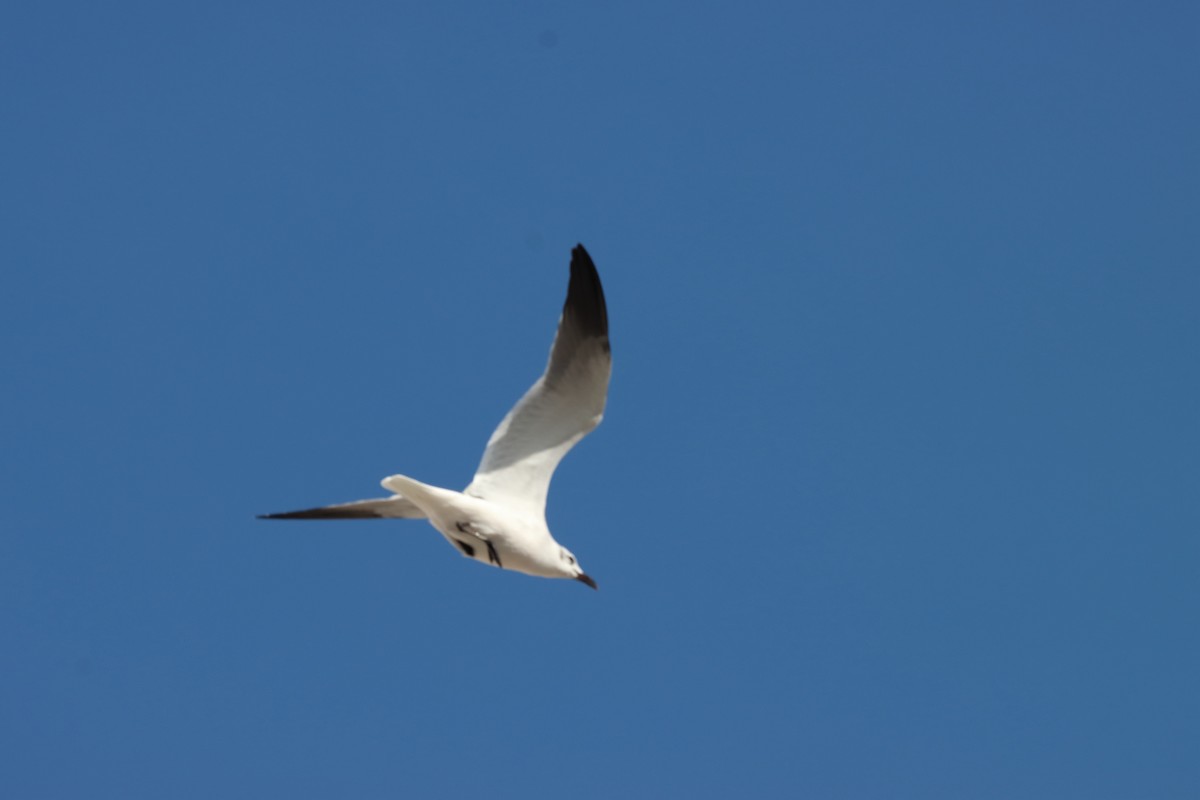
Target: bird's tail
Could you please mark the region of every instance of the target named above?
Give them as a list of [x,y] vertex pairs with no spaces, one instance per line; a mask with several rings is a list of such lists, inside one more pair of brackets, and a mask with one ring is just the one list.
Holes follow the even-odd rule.
[[380,481],[384,488],[403,496],[416,506],[421,509],[423,516],[429,516],[431,510],[441,508],[454,501],[460,493],[423,483],[403,475],[392,475]]

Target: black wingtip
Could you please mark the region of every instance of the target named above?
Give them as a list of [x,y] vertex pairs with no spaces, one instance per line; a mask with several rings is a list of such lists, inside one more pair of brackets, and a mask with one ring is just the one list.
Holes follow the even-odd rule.
[[323,507],[290,512],[256,515],[257,519],[284,520],[299,519],[368,519],[383,518],[381,514],[371,511],[359,509],[333,508]]
[[570,267],[570,279],[567,298],[564,307],[564,315],[571,315],[587,335],[608,339],[608,324],[605,297],[597,270],[589,254],[582,244],[577,244],[572,250],[572,257]]

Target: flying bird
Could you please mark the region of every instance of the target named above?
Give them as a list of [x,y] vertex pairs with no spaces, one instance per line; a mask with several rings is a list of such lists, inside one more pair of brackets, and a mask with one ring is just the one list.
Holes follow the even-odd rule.
[[575,579],[595,589],[598,585],[583,570],[575,556],[552,537],[545,519],[545,505],[552,474],[565,454],[602,421],[612,366],[605,299],[596,266],[582,244],[573,248],[567,295],[545,372],[506,415],[489,440],[472,482],[461,492],[429,485],[403,475],[391,475],[380,482],[393,495],[291,512],[261,515],[261,519],[309,519],[426,518],[463,556],[496,567],[541,577]]

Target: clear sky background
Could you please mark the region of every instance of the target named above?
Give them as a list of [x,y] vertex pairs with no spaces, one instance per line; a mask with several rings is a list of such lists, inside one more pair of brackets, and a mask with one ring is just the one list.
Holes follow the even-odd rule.
[[[1200,795],[1200,499],[1200,235],[1200,15],[1194,2],[638,3],[9,3],[0,17],[0,298],[0,498],[0,795],[9,798],[515,797],[1192,798]],[[550,495],[549,525],[598,580],[601,591],[489,569],[462,559],[425,522],[260,522],[254,514],[379,495],[378,479],[397,471],[452,488],[467,484],[492,428],[544,367],[576,241],[590,248],[607,290],[615,365],[606,422],[562,463]]]

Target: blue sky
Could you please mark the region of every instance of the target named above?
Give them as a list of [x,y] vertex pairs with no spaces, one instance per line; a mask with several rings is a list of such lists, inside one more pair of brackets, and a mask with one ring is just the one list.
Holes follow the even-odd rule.
[[[1196,643],[1200,446],[1198,10],[1190,3],[63,3],[10,5],[0,17],[2,341],[0,587],[0,795],[16,798],[501,797],[1184,798],[1200,793],[1200,644]],[[564,460],[551,491],[548,522],[602,589],[488,570],[458,557],[426,524],[413,522],[261,523],[254,514],[376,495],[380,477],[398,472],[452,488],[467,484],[489,432],[544,366],[576,241],[589,247],[606,285],[615,362],[607,421]]]

